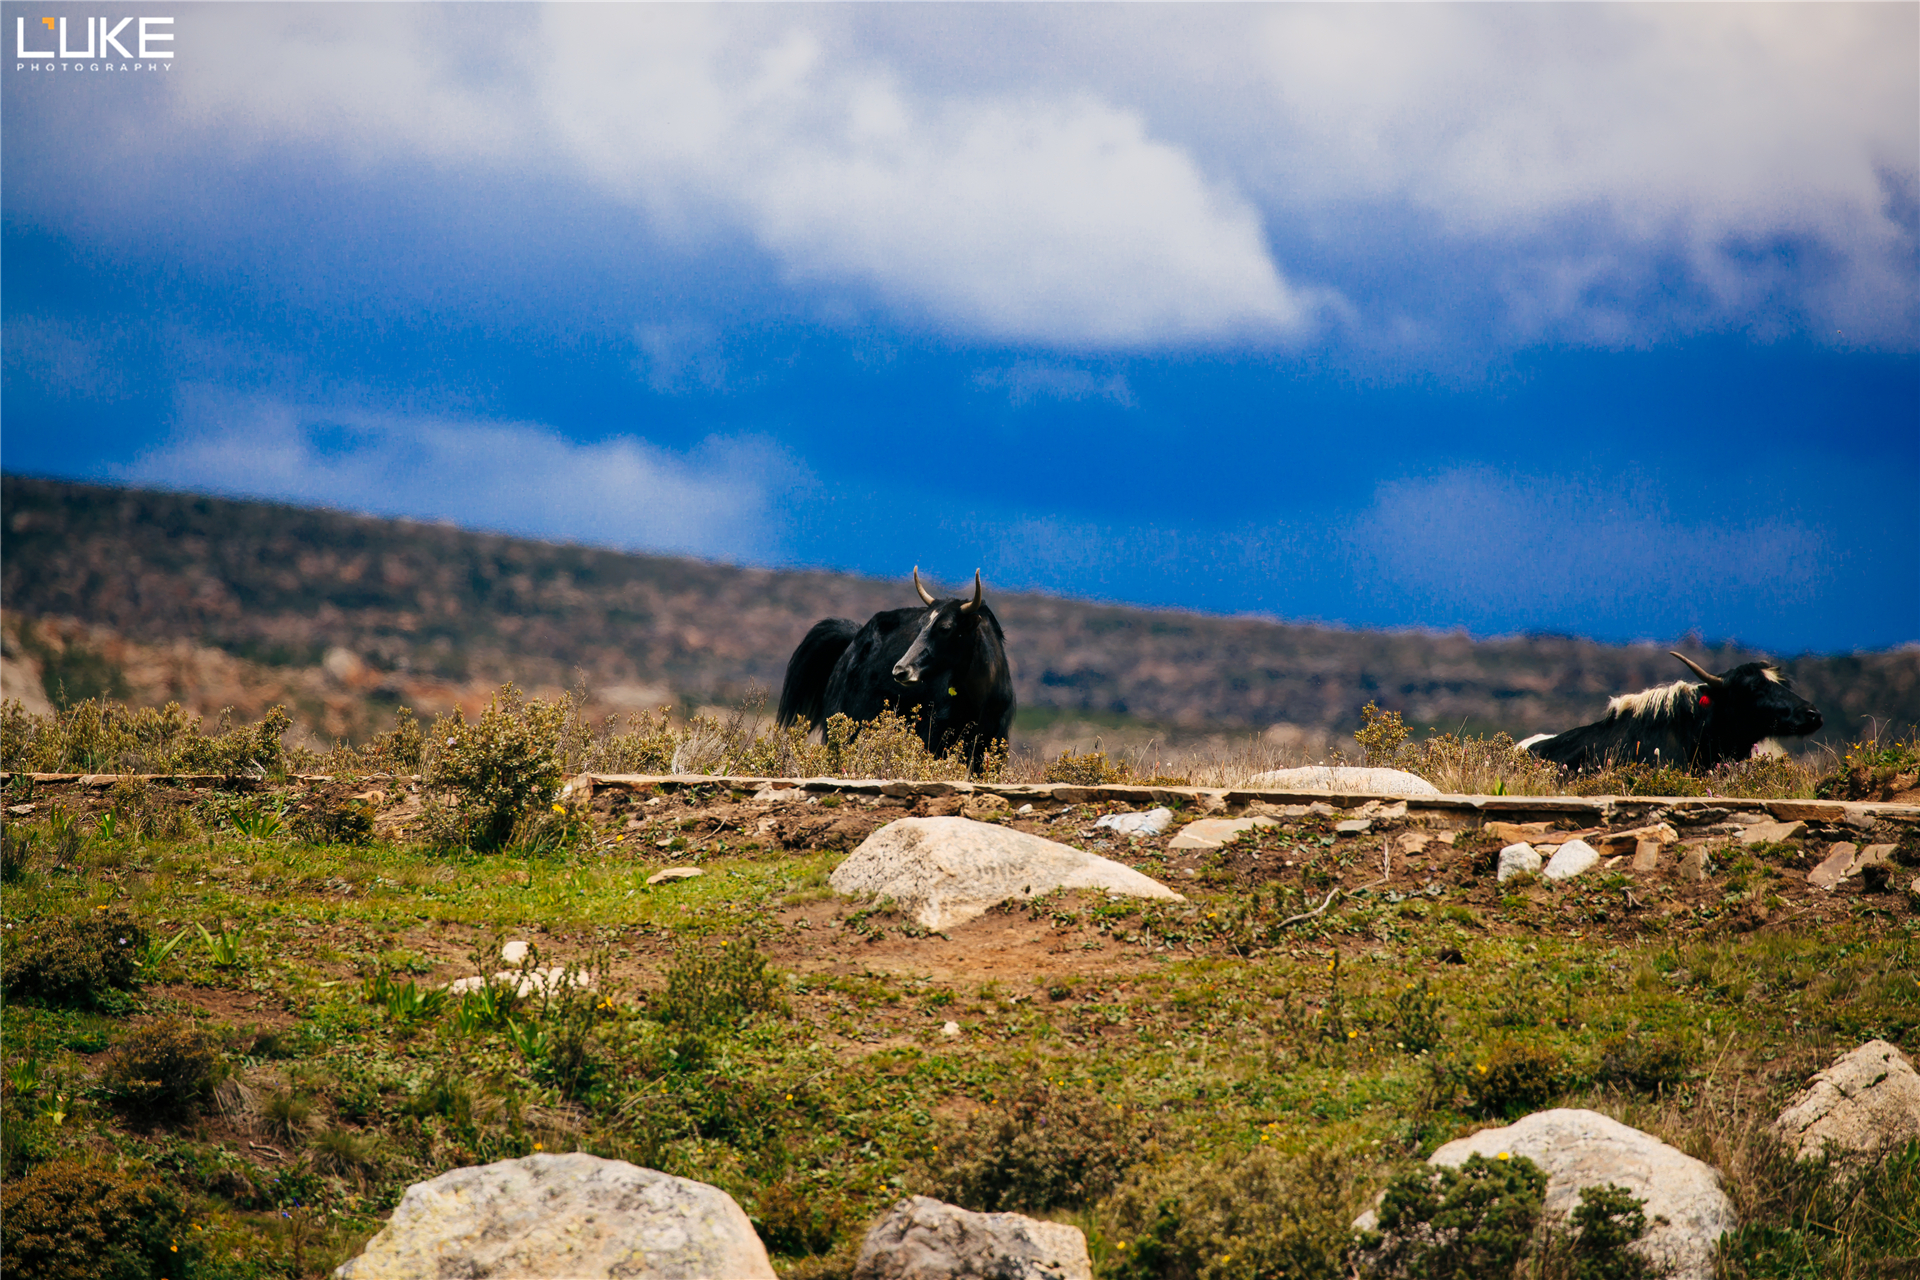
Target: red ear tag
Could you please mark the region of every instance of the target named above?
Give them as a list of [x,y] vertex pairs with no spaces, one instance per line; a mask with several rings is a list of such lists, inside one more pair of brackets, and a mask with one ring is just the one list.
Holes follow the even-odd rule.
[[1711,704],[1711,700],[1709,696],[1703,694],[1698,699],[1698,705],[1703,706],[1708,706]]

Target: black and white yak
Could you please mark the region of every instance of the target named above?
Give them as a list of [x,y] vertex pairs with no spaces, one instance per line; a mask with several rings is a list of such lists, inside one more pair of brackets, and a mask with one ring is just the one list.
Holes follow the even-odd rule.
[[776,718],[783,727],[804,719],[817,729],[836,713],[868,722],[889,708],[907,719],[929,750],[939,753],[962,749],[971,771],[979,773],[991,744],[1006,740],[1016,707],[1003,630],[985,600],[978,570],[971,599],[935,599],[921,584],[915,566],[912,582],[924,605],[880,612],[862,626],[848,619],[825,619],[812,626],[789,660]]
[[1680,653],[1672,653],[1702,678],[1700,684],[1682,681],[1611,699],[1604,719],[1554,735],[1540,735],[1518,744],[1535,755],[1580,772],[1629,763],[1703,770],[1728,761],[1747,759],[1762,740],[1815,733],[1824,724],[1819,710],[1797,694],[1777,668],[1767,662],[1746,663],[1715,676]]

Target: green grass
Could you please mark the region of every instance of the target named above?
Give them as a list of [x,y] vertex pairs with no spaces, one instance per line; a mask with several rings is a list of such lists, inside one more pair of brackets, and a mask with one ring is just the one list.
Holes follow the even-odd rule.
[[[1098,1097],[1152,1133],[1133,1176],[1266,1150],[1338,1158],[1350,1199],[1362,1200],[1437,1145],[1505,1114],[1475,1074],[1502,1053],[1547,1063],[1546,1105],[1592,1105],[1721,1165],[1751,1227],[1737,1275],[1868,1274],[1871,1260],[1920,1252],[1907,1224],[1834,1226],[1801,1176],[1769,1163],[1761,1124],[1811,1070],[1873,1035],[1910,1047],[1920,1038],[1920,935],[1872,914],[1816,931],[1634,940],[1568,936],[1561,910],[1604,901],[1605,889],[1557,890],[1552,911],[1521,895],[1511,909],[1540,928],[1496,937],[1459,905],[1348,900],[1272,945],[1239,946],[1242,896],[1190,884],[1184,908],[1055,899],[1012,914],[1059,950],[1043,971],[933,975],[899,919],[833,901],[824,884],[838,854],[721,856],[697,879],[646,886],[657,865],[629,855],[443,855],[395,845],[309,846],[282,836],[94,841],[62,871],[35,864],[7,889],[4,923],[124,905],[160,943],[192,930],[120,1003],[100,1010],[9,1003],[0,1036],[6,1074],[5,1177],[78,1153],[151,1165],[190,1197],[210,1277],[318,1276],[354,1252],[408,1185],[460,1164],[577,1148],[721,1185],[785,1248],[776,1261],[790,1275],[841,1274],[870,1217],[894,1198],[934,1186],[936,1148],[1040,1080],[1072,1097]],[[141,1020],[186,1016],[214,1037],[231,1080],[195,1120],[142,1128],[120,1113],[98,1084],[108,1049]],[[506,936],[534,940],[545,963],[588,962],[605,975],[591,997],[527,1001],[491,1023],[391,997],[485,967]],[[664,993],[677,956],[723,943],[773,957],[779,995],[714,1023],[674,1018]],[[1648,1087],[1622,1086],[1622,1048],[1648,1043],[1666,1054]],[[1120,1223],[1103,1200],[1071,1210],[1112,1261]],[[1436,964],[1441,947],[1458,947],[1466,965]]]

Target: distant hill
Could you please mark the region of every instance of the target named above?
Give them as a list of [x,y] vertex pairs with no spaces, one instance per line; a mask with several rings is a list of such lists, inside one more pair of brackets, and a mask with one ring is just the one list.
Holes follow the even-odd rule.
[[[0,478],[0,607],[5,608],[9,696],[23,680],[74,696],[102,691],[251,713],[260,698],[288,701],[315,735],[360,737],[401,701],[427,712],[473,702],[505,678],[532,689],[567,687],[583,672],[603,709],[732,702],[755,686],[776,692],[787,656],[811,622],[828,614],[860,618],[915,600],[906,579],[886,581],[814,571],[776,571],[535,541],[444,526],[264,503],[9,476]],[[992,589],[989,598],[1007,631],[1023,713],[1016,732],[1030,737],[1102,725],[1117,738],[1151,730],[1169,737],[1265,731],[1312,745],[1357,727],[1368,699],[1424,727],[1524,735],[1594,719],[1608,695],[1684,676],[1663,645],[1610,646],[1554,635],[1477,640],[1462,633],[1354,630],[1126,607]],[[1788,674],[1826,713],[1832,743],[1861,734],[1870,716],[1897,732],[1920,725],[1920,647],[1885,652],[1784,658]],[[1757,656],[1722,644],[1692,650],[1712,670]]]

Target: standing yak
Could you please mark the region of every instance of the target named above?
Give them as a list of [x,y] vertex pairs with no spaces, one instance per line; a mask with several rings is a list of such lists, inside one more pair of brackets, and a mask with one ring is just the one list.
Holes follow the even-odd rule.
[[1817,732],[1824,722],[1818,709],[1796,693],[1778,669],[1767,663],[1746,663],[1716,676],[1676,651],[1674,655],[1702,679],[1699,684],[1682,681],[1611,699],[1604,719],[1553,736],[1541,735],[1517,745],[1580,773],[1617,764],[1669,765],[1701,771],[1724,762],[1747,759],[1759,742],[1777,736],[1797,736]]
[[912,582],[925,606],[880,612],[862,627],[847,619],[822,619],[807,633],[789,660],[776,719],[784,727],[803,719],[817,727],[837,713],[858,721],[873,720],[889,707],[907,719],[931,752],[963,749],[970,771],[979,772],[992,742],[1005,740],[1016,708],[1001,626],[985,602],[978,569],[971,600],[935,598],[921,585],[915,565]]

